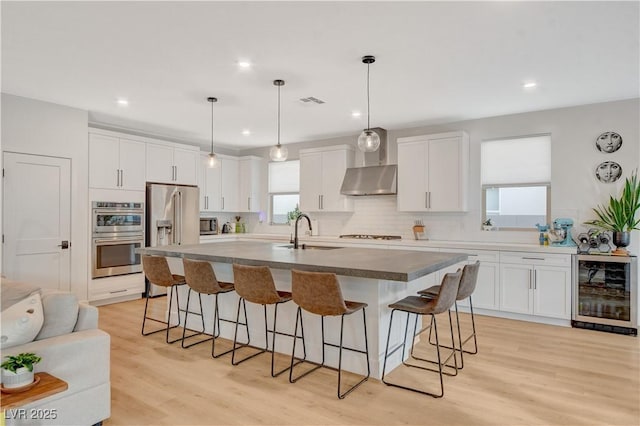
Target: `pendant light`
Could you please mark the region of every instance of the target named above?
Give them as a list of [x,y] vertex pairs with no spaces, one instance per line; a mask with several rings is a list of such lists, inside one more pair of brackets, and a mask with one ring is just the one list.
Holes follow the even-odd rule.
[[358,148],[364,152],[374,152],[380,147],[380,137],[375,131],[371,130],[370,121],[370,107],[369,84],[369,72],[370,64],[375,63],[375,57],[370,55],[362,57],[362,62],[367,64],[367,128],[360,135],[358,139]]
[[217,101],[217,98],[213,97],[208,97],[207,99],[211,104],[211,150],[208,156],[209,157],[208,162],[208,168],[215,168],[218,166],[219,162],[214,150],[213,144],[214,140],[214,105]]
[[286,160],[288,153],[288,149],[280,144],[280,87],[286,83],[282,80],[274,80],[273,84],[278,87],[278,105],[277,128],[277,145],[273,146],[270,150],[270,158],[272,161],[281,162]]

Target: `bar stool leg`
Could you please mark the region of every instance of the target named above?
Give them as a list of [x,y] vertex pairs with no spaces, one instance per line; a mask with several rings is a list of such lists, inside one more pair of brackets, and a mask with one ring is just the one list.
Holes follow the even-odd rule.
[[[247,341],[246,345],[249,345],[250,341],[250,335],[248,325],[246,310],[246,304],[244,303],[244,299],[240,298],[238,302],[238,306],[236,318],[236,321],[225,319],[220,318],[219,312],[218,299],[218,292],[214,296],[214,326],[212,344],[211,354],[213,358],[218,358],[226,354],[233,352],[235,347],[235,337],[232,348],[219,354],[215,354],[215,342],[219,336],[221,332],[220,325],[220,321],[230,322],[236,324],[236,335],[237,333],[237,327],[238,323],[246,327],[248,341]],[[240,304],[242,303],[244,308],[245,322],[243,323],[239,322],[239,318]],[[217,334],[216,331],[216,326],[217,328]]]
[[344,315],[341,316],[341,330],[340,335],[339,354],[338,377],[338,398],[343,399],[350,393],[366,381],[367,381],[370,376],[370,368],[367,336],[366,319],[365,308],[362,309],[363,313],[364,332],[365,340],[365,353],[367,361],[367,375],[364,377],[357,383],[348,389],[346,392],[342,393],[340,392],[341,388],[341,380],[342,372],[341,367],[342,363],[343,343],[344,319]]
[[[150,317],[147,315],[148,309],[148,303],[150,298],[149,296],[149,292],[147,291],[145,299],[146,299],[145,304],[145,308],[142,326],[141,333],[142,336],[146,336],[160,332],[166,332],[166,327],[161,328],[150,332],[145,332],[145,328],[146,320],[157,322],[164,324],[168,326],[169,322],[167,322]],[[179,324],[168,328],[170,329],[177,328]]]
[[[289,382],[294,383],[301,378],[322,367],[324,363],[324,348],[325,344],[324,339],[324,325],[322,322],[322,332],[323,354],[322,364],[318,364],[312,369],[304,373],[297,378],[293,378],[294,366],[299,364],[306,359],[306,352],[302,311],[301,307],[297,307],[296,322],[294,333],[293,346],[291,360],[289,371]],[[298,338],[302,338],[303,350],[303,359],[298,362],[294,364],[295,356],[295,352],[296,342]],[[302,337],[298,337],[298,320],[300,324],[301,336]]]
[[186,334],[187,326],[187,322],[189,313],[197,314],[198,313],[189,311],[190,297],[193,290],[190,287],[189,289],[186,308],[185,313],[185,320],[183,329],[182,340],[181,344],[182,348],[188,348],[198,344],[206,342],[212,340],[214,336],[205,338],[187,345],[185,345],[185,340],[192,337],[199,336],[205,333],[205,326],[203,310],[202,303],[202,297],[201,293],[197,293],[200,309],[200,315],[202,323],[202,331],[200,332],[195,331],[191,334],[187,336]]
[[[266,305],[264,305],[265,319],[265,328],[266,348],[262,349],[258,352],[252,354],[236,362],[235,360],[236,350],[240,348],[249,346],[250,340],[249,330],[248,325],[248,320],[246,308],[246,302],[244,298],[240,297],[238,303],[234,336],[232,352],[232,365],[237,365],[244,361],[245,361],[265,352],[268,350],[268,339],[266,319]],[[239,344],[237,343],[238,325],[242,325],[244,323],[240,323],[240,308],[241,302],[243,307],[245,321],[244,325],[246,326],[247,335],[248,339],[247,343]]]

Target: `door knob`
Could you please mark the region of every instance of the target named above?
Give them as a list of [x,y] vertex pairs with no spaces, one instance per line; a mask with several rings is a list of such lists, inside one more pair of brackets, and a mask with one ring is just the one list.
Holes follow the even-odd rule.
[[71,246],[70,245],[69,241],[63,240],[60,245],[57,246],[60,247],[63,249],[67,249]]

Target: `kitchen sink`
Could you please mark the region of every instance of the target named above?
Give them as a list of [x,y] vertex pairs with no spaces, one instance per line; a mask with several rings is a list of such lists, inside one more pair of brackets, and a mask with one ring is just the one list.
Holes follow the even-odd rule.
[[[299,244],[299,248],[297,249],[308,250],[329,250],[340,249],[344,247],[323,246],[310,245],[304,244]],[[293,244],[289,244],[289,245],[278,246],[278,247],[283,248],[292,249],[294,248]]]

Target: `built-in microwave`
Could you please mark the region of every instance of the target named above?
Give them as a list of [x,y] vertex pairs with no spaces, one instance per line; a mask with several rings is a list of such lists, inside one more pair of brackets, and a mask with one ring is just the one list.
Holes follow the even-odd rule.
[[213,235],[218,234],[218,219],[215,217],[200,217],[200,235]]

